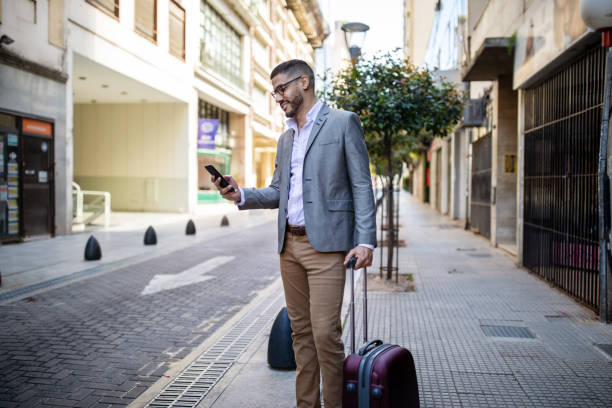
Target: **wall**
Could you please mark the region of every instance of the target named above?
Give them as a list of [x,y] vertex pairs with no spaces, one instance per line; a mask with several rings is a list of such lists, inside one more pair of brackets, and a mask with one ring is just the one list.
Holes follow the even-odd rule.
[[[500,77],[494,86],[494,110],[495,114],[492,147],[493,153],[492,170],[492,184],[495,189],[495,203],[492,207],[491,221],[492,225],[492,233],[491,240],[494,245],[503,244],[516,245],[516,219],[517,197],[516,191],[518,150],[517,119],[517,92],[512,90],[512,77]],[[506,172],[506,156],[514,156],[515,165],[514,172]]]
[[452,155],[451,180],[452,184],[451,193],[451,201],[450,216],[454,219],[465,219],[466,215],[466,200],[468,177],[467,155],[468,129],[458,129],[452,136]]
[[112,192],[112,209],[122,211],[188,211],[188,132],[188,104],[172,104],[152,103],[150,104],[74,104],[74,149],[75,161],[74,168],[75,180],[84,190],[99,190]]
[[[3,45],[2,47],[14,52],[23,58],[59,71],[64,71],[64,48],[51,45],[50,40],[57,44],[63,36],[63,23],[58,27],[57,14],[64,16],[63,1],[51,0],[53,1],[13,0],[4,0],[2,4],[2,34],[7,35],[16,41],[9,45]],[[49,15],[49,5],[55,6],[54,12]]]
[[420,201],[424,201],[425,197],[426,170],[426,153],[422,153],[422,156],[417,166],[412,172],[411,178],[413,176],[412,189],[412,195]]
[[[468,21],[474,23],[474,27],[470,26],[470,60],[473,60],[476,53],[487,37],[510,37],[521,23],[526,7],[536,0],[516,0],[512,1],[502,0],[489,0],[483,11],[479,18],[475,20],[472,15],[468,16]],[[470,7],[470,11],[474,13],[479,13],[482,1],[478,1],[475,8]]]

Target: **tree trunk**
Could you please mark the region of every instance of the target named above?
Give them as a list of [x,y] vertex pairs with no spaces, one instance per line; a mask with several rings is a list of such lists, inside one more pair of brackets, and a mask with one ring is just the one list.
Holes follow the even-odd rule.
[[391,136],[388,136],[386,140],[386,146],[388,169],[388,175],[387,202],[388,209],[387,212],[387,226],[388,230],[387,239],[387,279],[391,281],[393,273],[393,259],[395,244],[395,234],[393,192],[393,163],[392,159]]

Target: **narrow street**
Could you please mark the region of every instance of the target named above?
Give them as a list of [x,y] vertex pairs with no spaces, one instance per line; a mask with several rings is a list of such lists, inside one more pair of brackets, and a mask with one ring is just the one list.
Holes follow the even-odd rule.
[[182,359],[253,298],[258,291],[266,287],[279,276],[275,224],[267,223],[240,231],[240,226],[230,228],[224,235],[204,240],[198,244],[156,258],[31,296],[0,307],[0,376],[4,379],[0,385],[0,407],[126,406],[164,374],[172,363]]

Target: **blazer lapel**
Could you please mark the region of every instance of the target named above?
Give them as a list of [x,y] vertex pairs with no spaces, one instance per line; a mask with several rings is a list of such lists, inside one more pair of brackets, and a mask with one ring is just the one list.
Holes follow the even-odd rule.
[[315,121],[308,140],[305,152],[305,156],[307,155],[310,148],[314,141],[318,135],[323,125],[327,119],[328,113],[329,115],[330,109],[327,105],[323,104]]
[[[288,140],[284,143],[283,147],[283,151],[281,153],[282,160],[283,166],[282,173],[280,174],[287,175],[290,173],[291,158],[292,154],[292,150],[294,135],[294,130],[290,128],[287,132],[287,138]],[[284,177],[283,180],[287,180],[287,186],[289,182],[287,177]]]

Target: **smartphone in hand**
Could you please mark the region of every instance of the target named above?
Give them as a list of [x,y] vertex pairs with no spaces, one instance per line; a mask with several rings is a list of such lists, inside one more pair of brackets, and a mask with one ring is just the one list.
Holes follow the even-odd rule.
[[[221,187],[224,188],[228,186],[229,184],[217,169],[212,165],[206,165],[205,167],[208,172],[214,177],[215,177],[215,180],[219,178],[221,179],[220,184]],[[229,191],[230,193],[235,192],[235,189],[232,187]]]

